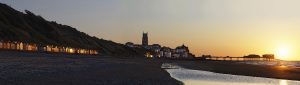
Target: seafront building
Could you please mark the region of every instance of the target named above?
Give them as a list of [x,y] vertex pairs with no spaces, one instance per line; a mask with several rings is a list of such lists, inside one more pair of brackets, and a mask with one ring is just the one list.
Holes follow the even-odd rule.
[[175,52],[172,53],[176,54],[178,55],[173,57],[177,57],[188,58],[189,56],[189,51],[188,47],[183,44],[184,45],[176,47]]
[[148,45],[148,33],[144,33],[143,31],[142,44],[142,45],[131,43],[133,42],[128,42],[124,45],[131,48],[142,48],[146,49],[145,56],[145,57],[154,58],[165,58],[182,59],[186,59],[190,58],[191,59],[195,57],[194,55],[189,52],[189,48],[183,44],[184,45],[179,46],[174,49],[173,49],[169,47],[162,46],[158,44],[156,44]]
[[172,58],[172,49],[168,47],[162,47],[160,52],[160,56],[162,56],[166,58]]

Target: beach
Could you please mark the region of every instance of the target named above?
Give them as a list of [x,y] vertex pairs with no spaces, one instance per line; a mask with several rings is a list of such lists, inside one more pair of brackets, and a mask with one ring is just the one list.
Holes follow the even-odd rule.
[[[292,62],[288,61],[232,61],[197,61],[192,60],[188,61],[178,61],[170,63],[165,63],[162,65],[162,69],[163,68],[170,73],[173,78],[182,82],[186,85],[298,85],[300,84],[299,77],[299,72],[300,70],[298,66],[299,62],[293,61]],[[295,63],[293,64],[290,63]]]
[[[188,60],[175,60],[163,59],[139,58],[135,57],[127,58],[119,56],[97,55],[81,55],[59,54],[35,53],[26,52],[4,51],[0,51],[0,84],[3,85],[142,85],[182,85],[183,82],[171,77],[172,74],[167,72],[165,68],[161,68],[162,64],[168,63],[180,66],[181,67],[186,68],[188,73],[196,71],[200,71],[201,75],[197,74],[187,74],[190,75],[199,75],[194,77],[203,79],[208,78],[212,80],[211,78],[215,78],[217,82],[219,78],[220,80],[224,77],[205,77],[212,72],[216,73],[237,75],[250,76],[262,78],[293,80],[300,81],[300,69],[298,68],[283,66],[273,66],[257,65],[247,64],[242,61],[237,62],[227,61],[210,61]],[[181,72],[177,70],[172,72]]]
[[166,69],[171,75],[174,78],[183,82],[184,84],[185,85],[299,85],[300,83],[300,81],[291,80],[281,79],[268,78],[258,77],[249,76],[237,75],[227,74],[212,72],[208,71],[198,70],[189,69],[179,66],[178,66],[175,64],[166,63],[162,65],[162,68],[168,67],[172,67],[172,69]]
[[188,69],[199,70],[214,72],[219,73],[228,74],[239,75],[248,76],[259,77],[270,78],[279,79],[296,80],[300,80],[300,68],[295,67],[281,66],[274,66],[262,65],[258,65],[246,64],[246,61],[177,61],[176,64],[183,67]]
[[35,53],[20,52],[0,51],[0,84],[3,85],[182,85],[182,83],[170,77],[170,74],[163,69],[159,68],[163,62],[154,60],[142,58],[118,58],[110,56],[100,55],[102,56],[79,55],[57,54]]

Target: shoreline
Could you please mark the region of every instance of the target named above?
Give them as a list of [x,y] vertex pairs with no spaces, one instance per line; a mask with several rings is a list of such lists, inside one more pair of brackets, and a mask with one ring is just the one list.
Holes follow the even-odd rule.
[[[132,85],[140,84],[177,85],[181,85],[184,83],[171,77],[171,75],[164,69],[160,67],[164,63],[170,63],[175,64],[187,69],[207,71],[212,72],[226,74],[247,76],[269,78],[276,79],[295,80],[300,81],[300,68],[283,67],[277,66],[253,65],[239,62],[225,61],[208,61],[186,60],[179,60],[157,59],[138,58],[128,57],[114,57],[102,55],[98,56],[92,55],[80,55],[58,54],[36,53],[19,52],[9,51],[0,51],[0,70],[2,70],[0,80],[0,84],[29,85],[33,84],[34,85],[43,84],[49,85],[53,84],[60,85],[70,85],[77,81],[79,85],[82,84],[86,84],[90,85],[97,84],[134,84]],[[116,83],[109,83],[114,82]]]
[[197,70],[188,69],[174,64],[167,63],[162,66],[167,68],[171,67],[173,69],[164,69],[166,70],[170,73],[172,77],[183,82],[186,85],[201,85],[199,84],[208,85],[299,85],[300,83],[300,81],[289,80],[281,79],[268,78],[258,77],[248,76],[238,75],[226,74],[213,72],[209,71]]
[[180,66],[188,69],[197,70],[207,71],[212,72],[225,74],[238,75],[247,76],[258,77],[269,78],[278,79],[293,80],[300,81],[300,68],[289,67],[275,66],[256,65],[247,64],[238,62],[224,61],[178,61],[174,63]]

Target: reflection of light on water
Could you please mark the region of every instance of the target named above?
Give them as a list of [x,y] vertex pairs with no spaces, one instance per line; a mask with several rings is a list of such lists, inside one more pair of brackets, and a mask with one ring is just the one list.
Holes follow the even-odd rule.
[[245,83],[231,82],[222,82],[216,81],[202,80],[204,81],[200,80],[187,80],[183,81],[185,85],[273,85],[271,84],[266,84],[254,83],[256,84],[250,83]]
[[186,69],[176,65],[172,64],[164,64],[161,66],[176,66],[177,68],[170,69],[166,69],[166,71],[170,73],[171,77],[183,82],[186,85],[300,85],[300,81],[284,80],[268,78],[254,77],[246,76],[242,76],[226,74],[215,73],[206,71],[196,70]]
[[288,67],[284,65],[280,65],[279,67],[283,69]]
[[285,80],[280,80],[280,84],[278,85],[288,85],[287,81]]

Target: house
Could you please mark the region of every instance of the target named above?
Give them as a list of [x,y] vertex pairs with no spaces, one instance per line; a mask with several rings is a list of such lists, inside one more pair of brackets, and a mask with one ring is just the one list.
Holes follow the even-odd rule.
[[172,56],[172,52],[171,51],[172,49],[168,47],[162,47],[160,53],[161,56],[167,58],[171,58]]
[[149,47],[148,51],[152,53],[151,54],[154,56],[152,57],[161,57],[160,53],[161,47],[162,46],[158,44],[155,44],[147,46]]
[[154,44],[150,46],[150,49],[157,53],[160,52],[161,47],[162,46],[158,44]]
[[174,55],[177,54],[180,56],[178,57],[177,55],[173,57],[178,58],[188,58],[189,56],[189,48],[187,46],[183,45],[181,46],[179,46],[175,48],[175,52]]

